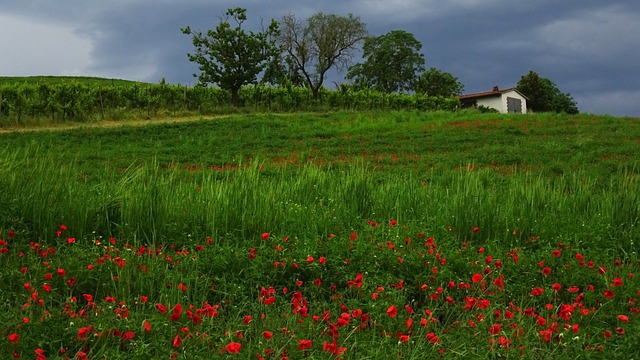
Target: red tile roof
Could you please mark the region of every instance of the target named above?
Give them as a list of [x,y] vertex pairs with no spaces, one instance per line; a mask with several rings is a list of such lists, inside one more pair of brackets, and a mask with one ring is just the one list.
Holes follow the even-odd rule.
[[505,93],[509,92],[514,91],[526,98],[517,88],[498,89],[498,87],[494,87],[494,89],[490,91],[481,92],[466,94],[459,96],[459,100],[465,100],[477,98],[488,97],[499,96]]

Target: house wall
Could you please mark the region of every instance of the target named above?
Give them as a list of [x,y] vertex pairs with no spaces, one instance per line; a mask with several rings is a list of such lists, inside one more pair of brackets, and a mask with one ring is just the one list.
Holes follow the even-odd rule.
[[[490,97],[486,97],[477,99],[477,105],[479,106],[483,106],[492,108],[496,109],[500,112],[502,113],[506,113],[506,97],[504,97],[504,101],[503,100],[500,96],[494,96]],[[504,102],[504,106],[502,103]]]
[[515,91],[510,91],[499,96],[487,97],[477,99],[477,106],[484,106],[496,109],[501,113],[508,113],[507,102],[508,97],[519,99],[521,100],[522,108],[522,113],[527,113],[526,99]]

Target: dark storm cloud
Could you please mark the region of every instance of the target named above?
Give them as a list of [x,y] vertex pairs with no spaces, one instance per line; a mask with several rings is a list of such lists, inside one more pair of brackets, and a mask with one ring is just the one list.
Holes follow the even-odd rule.
[[[45,0],[12,2],[0,0],[0,15],[29,18],[38,23],[64,24],[73,28],[75,32],[91,40],[91,63],[86,70],[87,75],[95,74],[156,82],[164,77],[172,83],[193,84],[197,67],[188,62],[186,55],[192,49],[189,37],[180,33],[180,28],[186,26],[202,30],[214,27],[228,7],[243,7],[248,9],[248,26],[258,30],[261,18],[265,23],[289,13],[304,18],[318,11],[341,14],[352,13],[364,21],[372,35],[380,35],[392,30],[401,29],[412,33],[422,42],[428,68],[432,66],[451,73],[463,82],[467,92],[488,90],[494,85],[513,87],[522,75],[532,69],[555,82],[561,91],[571,93],[582,111],[620,115],[640,115],[640,49],[637,45],[637,36],[640,32],[640,2],[633,0],[606,2],[599,0],[543,0],[524,2],[504,0],[419,0],[275,1],[192,1],[120,0],[105,2],[65,1],[54,2]],[[331,88],[333,81],[340,82],[343,74],[334,74],[326,83]]]

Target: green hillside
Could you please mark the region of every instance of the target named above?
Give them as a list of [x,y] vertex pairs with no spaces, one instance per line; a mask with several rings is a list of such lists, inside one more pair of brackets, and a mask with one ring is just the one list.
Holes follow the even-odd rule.
[[89,85],[101,85],[105,86],[110,85],[114,86],[129,85],[142,82],[120,79],[113,79],[97,77],[75,76],[26,76],[10,77],[0,76],[0,85],[5,84],[20,84],[24,83],[35,84],[50,84],[69,83],[74,82]]

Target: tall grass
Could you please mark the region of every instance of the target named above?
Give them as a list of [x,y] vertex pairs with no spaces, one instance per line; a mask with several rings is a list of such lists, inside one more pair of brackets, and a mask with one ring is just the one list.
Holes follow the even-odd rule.
[[[105,172],[103,177],[84,178],[75,164],[58,165],[52,155],[37,147],[21,151],[4,150],[0,155],[0,178],[3,227],[24,229],[36,240],[51,237],[62,222],[72,228],[76,237],[116,236],[146,243],[188,243],[191,237],[210,236],[227,241],[243,241],[254,238],[264,231],[286,236],[293,234],[311,237],[356,230],[366,220],[380,223],[396,219],[405,224],[412,223],[440,233],[453,233],[461,240],[505,242],[544,236],[580,238],[595,248],[610,249],[613,241],[627,243],[639,234],[640,186],[636,172],[619,172],[611,175],[609,185],[603,185],[585,169],[554,177],[528,172],[503,175],[488,168],[476,169],[466,165],[457,170],[434,169],[421,174],[399,173],[377,178],[373,167],[359,163],[335,169],[323,168],[312,164],[296,165],[295,172],[285,166],[263,170],[259,160],[239,165],[236,170],[225,171],[203,170],[189,173],[177,167],[162,167],[153,162],[137,164],[116,173]],[[482,228],[482,237],[469,231],[475,227]]]

